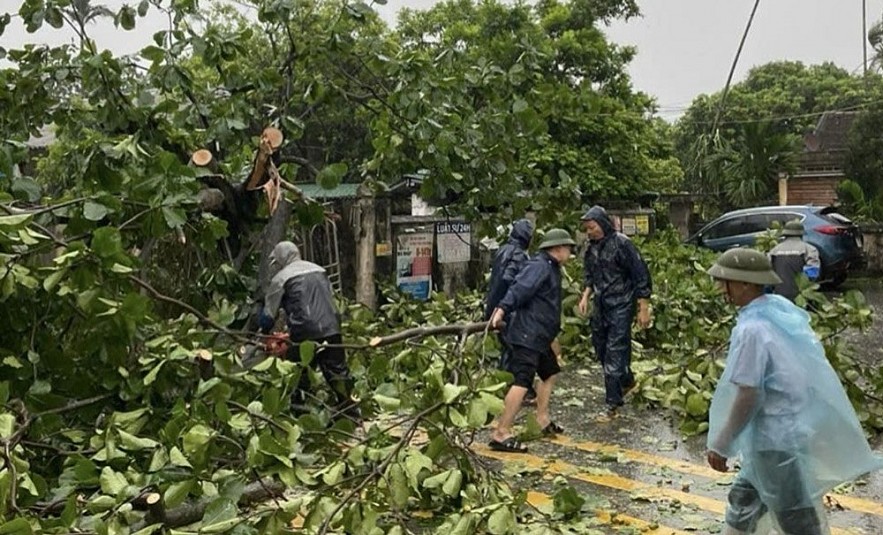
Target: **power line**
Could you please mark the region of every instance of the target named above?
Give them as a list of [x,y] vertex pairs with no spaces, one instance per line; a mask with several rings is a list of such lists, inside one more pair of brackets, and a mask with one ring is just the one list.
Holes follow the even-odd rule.
[[755,0],[755,2],[744,31],[734,59],[730,69],[727,81],[712,126],[711,133],[713,134],[717,128],[717,124],[723,111],[733,78],[745,43],[753,23],[754,18],[760,2],[760,0]]

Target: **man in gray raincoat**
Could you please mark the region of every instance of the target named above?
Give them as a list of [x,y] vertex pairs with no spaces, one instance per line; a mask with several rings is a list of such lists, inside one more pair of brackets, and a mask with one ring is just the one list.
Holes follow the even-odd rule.
[[[261,331],[266,334],[271,331],[279,309],[284,308],[291,346],[286,356],[291,361],[300,362],[300,344],[309,340],[318,344],[311,366],[318,366],[336,398],[336,410],[355,415],[355,406],[351,396],[353,382],[346,361],[337,311],[334,304],[332,289],[325,271],[321,266],[303,260],[297,246],[293,242],[285,241],[277,244],[270,256],[271,268],[281,269],[271,280],[260,319]],[[309,386],[309,374],[303,369],[298,387],[292,395],[292,406],[303,406]]]
[[773,292],[794,301],[799,293],[797,278],[802,272],[813,282],[819,278],[821,265],[818,249],[803,240],[804,232],[804,225],[798,219],[785,224],[783,231],[784,240],[769,253],[773,268],[782,282],[774,287]]

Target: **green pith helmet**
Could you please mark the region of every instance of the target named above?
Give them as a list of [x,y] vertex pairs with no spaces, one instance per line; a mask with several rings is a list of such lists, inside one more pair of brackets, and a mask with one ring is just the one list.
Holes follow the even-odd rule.
[[782,235],[788,237],[803,237],[805,231],[803,223],[799,220],[794,220],[787,222],[784,226]]
[[753,249],[741,248],[728,250],[720,256],[707,272],[716,279],[749,283],[763,286],[780,284],[782,281],[772,268],[771,262],[765,254]]
[[576,243],[572,238],[569,232],[564,229],[556,228],[548,230],[545,234],[542,241],[539,246],[540,249],[547,249],[559,246],[568,246],[575,247]]

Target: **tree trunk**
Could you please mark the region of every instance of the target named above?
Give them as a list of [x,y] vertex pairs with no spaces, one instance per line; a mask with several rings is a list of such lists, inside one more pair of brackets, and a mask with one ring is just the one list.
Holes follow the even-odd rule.
[[376,223],[375,200],[374,194],[367,185],[363,183],[358,190],[358,197],[356,215],[354,222],[356,226],[354,234],[357,240],[356,298],[357,302],[372,310],[376,308],[375,264],[376,254]]
[[261,249],[261,254],[258,275],[258,287],[257,291],[259,299],[263,299],[269,283],[276,270],[271,269],[269,263],[270,255],[277,244],[287,238],[289,222],[292,210],[291,204],[287,202],[281,202],[265,228],[262,236]]

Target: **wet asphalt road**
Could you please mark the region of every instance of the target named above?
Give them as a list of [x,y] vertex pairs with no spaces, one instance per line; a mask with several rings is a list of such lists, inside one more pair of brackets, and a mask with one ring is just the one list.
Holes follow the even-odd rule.
[[[719,533],[722,528],[722,514],[732,474],[717,474],[708,469],[705,459],[705,436],[683,438],[668,412],[631,407],[613,422],[600,422],[596,418],[603,408],[603,386],[600,369],[596,365],[579,363],[567,366],[553,397],[553,418],[566,428],[565,437],[557,441],[542,440],[530,442],[530,455],[513,460],[511,455],[501,465],[511,480],[518,486],[550,495],[555,491],[554,477],[563,476],[587,499],[587,508],[600,513],[603,520],[594,528],[605,534],[648,534]],[[878,472],[853,485],[838,489],[828,507],[828,516],[834,535],[857,534],[883,534],[883,473]],[[869,363],[883,363],[883,283],[878,280],[863,279],[849,282],[844,289],[860,289],[874,309],[877,323],[866,333],[850,333],[848,341],[863,360]],[[871,444],[883,455],[882,437],[872,437]],[[524,423],[527,411],[522,411],[519,422]],[[607,513],[615,514],[612,522]]]

